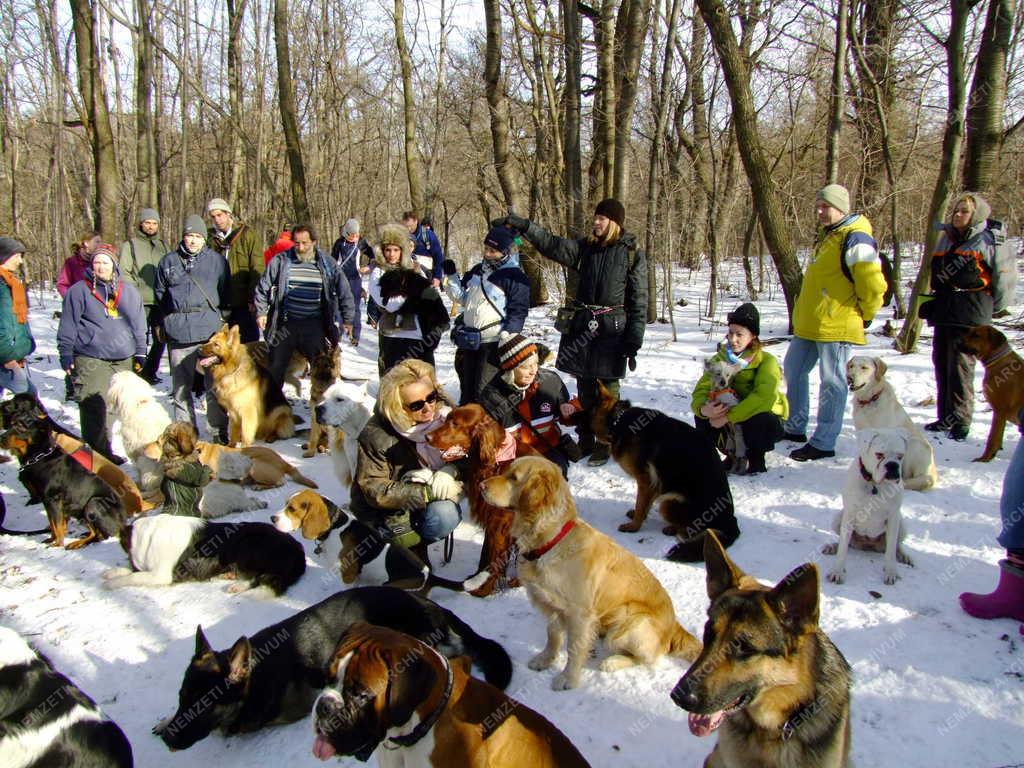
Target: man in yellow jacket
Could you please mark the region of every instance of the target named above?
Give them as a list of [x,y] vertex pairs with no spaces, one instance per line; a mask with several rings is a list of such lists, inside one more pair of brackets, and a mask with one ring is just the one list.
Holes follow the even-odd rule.
[[[862,214],[850,213],[850,193],[841,185],[829,184],[816,194],[816,213],[820,227],[815,248],[804,275],[801,289],[793,311],[794,336],[783,362],[791,414],[785,425],[785,440],[808,443],[788,454],[796,461],[815,460],[835,456],[835,443],[842,426],[847,395],[845,370],[850,344],[864,345],[866,328],[881,307],[886,285],[870,222]],[[809,375],[816,362],[819,368],[820,386],[816,427],[809,442],[806,435],[809,413]]]

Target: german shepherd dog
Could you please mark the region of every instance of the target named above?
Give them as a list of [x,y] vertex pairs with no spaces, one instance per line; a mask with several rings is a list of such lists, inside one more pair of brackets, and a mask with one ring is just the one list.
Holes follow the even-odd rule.
[[670,524],[662,530],[667,535],[674,535],[680,540],[666,555],[668,559],[680,562],[699,562],[703,560],[703,542],[700,535],[706,530],[715,530],[722,543],[728,548],[740,533],[726,473],[711,442],[693,427],[656,410],[633,407],[629,401],[617,399],[599,382],[599,395],[591,418],[591,427],[597,439],[610,445],[612,456],[623,470],[637,481],[637,493],[634,507],[627,514],[631,521],[618,526],[621,532],[639,531],[654,504],[658,504],[661,515]]
[[257,440],[271,442],[292,437],[294,433],[294,422],[290,405],[279,387],[275,385],[266,368],[258,364],[247,347],[240,341],[239,327],[224,325],[199,349],[200,365],[210,369],[214,384],[214,394],[229,417],[229,440],[234,445],[248,446]]
[[713,532],[704,537],[707,589],[711,602],[705,627],[703,652],[671,691],[672,700],[689,714],[690,732],[702,738],[718,728],[719,740],[704,764],[705,768],[844,768],[848,766],[851,737],[850,712],[850,667],[841,653],[819,628],[819,589],[817,568],[807,563],[792,571],[773,588],[764,587],[731,562]]
[[310,427],[309,442],[304,446],[303,457],[307,458],[330,449],[327,430],[320,424],[316,408],[323,402],[324,394],[341,375],[341,353],[340,346],[332,343],[328,340],[325,347],[310,362],[310,377],[311,385],[309,401],[310,417]]

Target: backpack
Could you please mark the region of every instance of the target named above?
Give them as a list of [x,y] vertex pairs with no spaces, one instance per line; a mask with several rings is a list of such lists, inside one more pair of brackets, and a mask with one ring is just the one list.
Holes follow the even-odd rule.
[[[883,297],[882,308],[889,305],[894,295],[893,266],[891,259],[888,253],[883,251],[878,251],[882,272],[886,282],[886,289]],[[840,251],[840,263],[842,272],[845,278],[854,284],[854,282],[850,268],[845,259],[844,254],[846,250],[845,240],[843,246]]]
[[1018,277],[1018,269],[1016,255],[1007,241],[1005,224],[1000,220],[989,218],[986,222],[986,230],[992,235],[994,242],[994,262],[992,266],[991,287],[993,298],[993,312],[999,312],[1004,310],[1014,303]]

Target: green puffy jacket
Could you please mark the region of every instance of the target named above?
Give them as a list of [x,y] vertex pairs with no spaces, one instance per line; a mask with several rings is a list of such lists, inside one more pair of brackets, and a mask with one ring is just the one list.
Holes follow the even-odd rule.
[[[736,390],[739,401],[728,413],[728,418],[731,423],[742,423],[758,413],[771,412],[779,416],[783,421],[788,418],[788,401],[779,388],[782,378],[781,368],[776,358],[762,349],[752,353],[749,348],[740,356],[748,362],[748,366],[736,374],[732,382],[732,388]],[[692,398],[691,407],[696,417],[705,418],[699,411],[708,400],[710,387],[710,376],[706,371],[696,385]],[[724,350],[721,346],[718,352],[711,360],[724,360],[726,356]]]
[[13,313],[13,300],[11,290],[5,282],[0,281],[0,365],[12,361],[21,361],[35,350],[36,345],[28,322],[19,323]]

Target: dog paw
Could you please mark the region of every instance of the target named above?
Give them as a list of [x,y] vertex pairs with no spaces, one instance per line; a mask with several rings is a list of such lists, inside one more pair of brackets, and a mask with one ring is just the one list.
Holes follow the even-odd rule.
[[102,574],[103,580],[108,580],[124,576],[130,574],[131,570],[129,568],[121,567],[116,567],[105,570]]
[[828,581],[835,584],[842,584],[845,579],[845,568],[841,569],[836,569],[829,572],[828,577]]
[[631,521],[634,517],[635,515],[635,509],[629,509],[626,513],[627,519],[628,517]]
[[604,659],[599,665],[599,669],[604,672],[614,672],[634,666],[636,663],[632,657],[622,654],[615,654]]
[[554,659],[545,653],[540,653],[529,660],[528,665],[529,668],[534,671],[542,671],[548,669],[553,663]]
[[886,585],[891,585],[895,584],[899,577],[898,573],[893,569],[888,567],[884,567],[883,570],[884,579],[883,580]]
[[575,679],[568,673],[564,671],[556,675],[551,684],[552,690],[559,691],[570,690],[577,687],[579,682],[577,678]]
[[229,585],[225,590],[225,593],[232,595],[239,594],[251,588],[251,584],[245,580],[238,580]]
[[838,549],[838,543],[830,543],[825,545],[821,549],[821,553],[828,555],[835,555]]
[[161,736],[166,729],[170,726],[174,719],[173,715],[158,722],[152,729],[152,735]]
[[641,523],[634,520],[634,521],[626,523],[620,524],[617,529],[621,532],[636,532],[641,528]]
[[663,527],[662,532],[664,535],[672,537],[676,536],[678,531],[676,527],[672,525],[667,526]]

